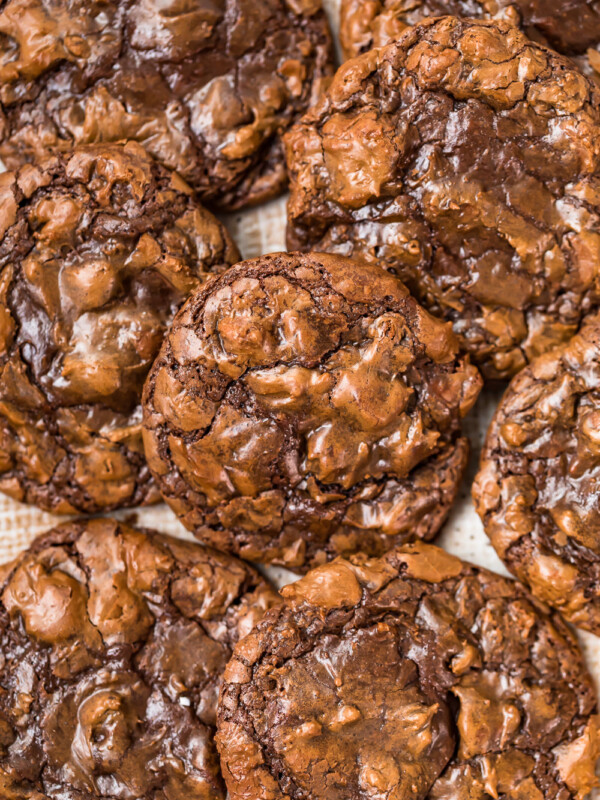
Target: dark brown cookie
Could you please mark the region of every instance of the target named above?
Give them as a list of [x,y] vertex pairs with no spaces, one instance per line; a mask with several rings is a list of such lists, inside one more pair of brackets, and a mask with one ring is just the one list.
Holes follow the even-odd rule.
[[38,167],[26,165],[16,172],[0,176],[0,489],[15,498],[54,512],[93,512],[155,501],[160,497],[146,466],[141,435],[141,388],[167,328],[182,300],[212,272],[222,271],[239,257],[223,225],[193,200],[190,189],[179,177],[154,163],[138,144],[85,146],[68,155],[52,157]]
[[535,360],[511,382],[490,426],[482,453],[480,469],[473,487],[473,496],[487,534],[508,568],[529,586],[536,596],[559,609],[569,621],[600,635],[600,416],[600,314],[589,318],[572,341]]
[[341,0],[340,17],[340,39],[344,55],[348,58],[395,41],[408,27],[420,23],[424,18],[448,15],[488,19],[504,19],[522,28],[529,37],[575,59],[585,71],[600,80],[600,8],[595,0],[485,0]]
[[600,748],[595,692],[574,636],[560,617],[535,601],[520,584],[462,562],[435,547],[417,544],[403,547],[376,561],[357,555],[349,561],[340,558],[282,590],[286,604],[268,613],[254,631],[237,645],[227,667],[219,705],[217,743],[230,800],[357,800],[361,798],[408,800],[580,800],[598,781],[593,770]]
[[293,186],[287,214],[289,248],[325,250],[380,263],[397,273],[430,311],[452,322],[465,347],[489,377],[510,377],[533,357],[570,338],[586,311],[600,299],[598,268],[600,256],[600,89],[575,69],[570,61],[529,40],[506,22],[489,22],[446,17],[425,22],[409,30],[398,42],[353,59],[340,68],[328,93],[287,135],[287,155]]
[[67,523],[42,536],[8,568],[0,569],[0,796],[5,800],[46,797],[56,800],[123,800],[225,800],[214,741],[217,699],[223,671],[236,641],[247,634],[267,609],[280,602],[276,593],[254,569],[232,557],[198,545],[130,527],[109,519]]
[[64,151],[75,145],[126,139],[140,141],[155,158],[181,174],[197,191],[201,199],[226,210],[259,202],[277,194],[287,182],[280,135],[315,99],[332,72],[331,36],[319,0],[147,0],[5,0],[0,11],[0,157],[10,170],[53,151]]
[[193,295],[177,315],[144,388],[144,440],[148,462],[164,496],[183,523],[203,541],[251,560],[278,563],[300,571],[338,554],[361,550],[375,555],[409,539],[434,537],[455,497],[466,462],[467,442],[460,434],[460,420],[473,406],[482,385],[477,369],[457,356],[457,343],[448,325],[435,320],[417,304],[397,278],[379,268],[324,254],[276,254],[241,263]]

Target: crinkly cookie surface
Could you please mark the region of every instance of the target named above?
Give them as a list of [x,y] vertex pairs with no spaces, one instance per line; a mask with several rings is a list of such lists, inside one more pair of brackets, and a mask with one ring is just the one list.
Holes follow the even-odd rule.
[[377,555],[405,541],[435,536],[450,509],[466,464],[467,440],[461,433],[460,421],[473,405],[482,385],[477,369],[457,353],[459,347],[449,325],[433,318],[418,304],[398,279],[376,265],[365,265],[329,254],[272,254],[240,263],[193,295],[176,318],[144,387],[144,442],[149,465],[164,496],[184,524],[203,541],[251,560],[278,563],[301,571],[341,553],[362,551]]
[[421,22],[393,43],[350,60],[339,69],[328,92],[285,136],[291,182],[287,233],[289,249],[323,250],[378,263],[399,275],[427,309],[452,322],[455,333],[488,378],[509,378],[537,355],[573,336],[586,312],[599,303],[598,268],[600,261],[600,89],[567,59],[534,42],[507,22],[444,17]]
[[138,140],[159,162],[180,173],[204,201],[230,210],[258,202],[279,193],[287,182],[280,135],[315,99],[332,73],[332,44],[327,22],[319,0],[122,0],[7,0],[0,9],[0,111],[0,157],[9,169],[75,145],[124,140]]
[[160,498],[144,459],[141,432],[141,392],[144,379],[159,349],[166,329],[185,297],[211,274],[221,272],[238,259],[238,250],[221,223],[194,200],[191,189],[179,177],[154,162],[137,143],[84,146],[67,155],[51,157],[38,166],[27,165],[0,178],[0,489],[17,500],[57,513],[93,513],[154,502]]
[[531,800],[580,800],[597,782],[594,769],[599,750],[595,692],[573,634],[559,616],[534,600],[520,584],[465,563],[435,547],[420,543],[402,547],[380,559],[339,559],[311,571],[302,580],[282,589],[286,604],[269,612],[255,630],[238,644],[226,670],[219,711],[217,740],[226,783],[232,800],[252,797],[261,800],[340,800],[387,797],[410,800],[473,800],[521,798]]
[[265,611],[279,601],[276,593],[256,571],[239,560],[210,549],[106,519],[67,523],[41,536],[13,564],[0,568],[0,796],[5,800],[77,800],[137,798],[141,800],[221,800],[225,797],[214,741],[217,699],[222,673],[237,640],[248,633]]
[[475,504],[494,547],[509,569],[528,585],[536,596],[558,609],[572,623],[600,635],[600,509],[598,505],[600,486],[600,315],[589,317],[578,334],[567,344],[535,360],[511,382],[490,424],[473,490]]

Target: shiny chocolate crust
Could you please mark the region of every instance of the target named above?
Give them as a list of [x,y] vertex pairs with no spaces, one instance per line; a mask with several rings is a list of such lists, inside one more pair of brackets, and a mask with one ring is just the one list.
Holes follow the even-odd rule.
[[546,44],[559,52],[573,57],[585,71],[600,79],[600,7],[596,0],[489,0],[341,0],[340,15],[340,40],[345,57],[353,57],[370,49],[388,44],[398,38],[407,28],[420,22],[425,18],[447,15],[488,19],[503,19],[522,28],[531,39]]
[[598,268],[600,257],[600,90],[566,59],[531,41],[504,21],[481,21],[445,17],[410,28],[397,43],[369,52],[342,65],[325,97],[287,133],[286,143],[292,193],[288,208],[288,245],[295,249],[318,249],[377,262],[396,272],[429,310],[453,323],[455,332],[488,378],[509,378],[535,356],[571,338],[584,314],[600,299]]
[[477,369],[457,355],[457,342],[448,325],[434,319],[417,304],[400,281],[379,267],[324,254],[275,254],[243,262],[195,293],[178,314],[149,375],[144,390],[144,442],[149,465],[164,497],[185,525],[203,541],[251,560],[276,563],[300,571],[338,554],[362,551],[377,555],[409,539],[434,537],[450,509],[466,464],[467,440],[460,434],[460,419],[472,408],[482,385]]
[[402,547],[382,559],[340,558],[282,589],[286,604],[269,612],[250,635],[238,643],[226,670],[219,704],[217,742],[230,800],[426,800],[580,800],[598,781],[593,770],[600,749],[595,692],[574,636],[562,619],[534,600],[520,584],[465,563],[435,547],[420,543]]
[[141,433],[141,393],[143,381],[159,349],[164,332],[184,298],[213,272],[221,272],[238,259],[237,250],[222,224],[194,201],[190,189],[179,177],[153,162],[137,143],[81,147],[69,155],[51,157],[39,166],[24,165],[18,172],[0,175],[0,489],[15,498],[57,513],[94,512],[156,501],[160,496],[145,464]]
[[600,490],[600,318],[598,314],[588,319],[577,336],[568,343],[535,360],[511,382],[489,428],[481,459],[480,469],[473,486],[473,496],[486,531],[499,555],[509,569],[528,585],[536,596],[558,609],[570,622],[600,635],[600,508],[598,502]]
[[126,800],[225,800],[214,740],[217,698],[223,671],[235,643],[249,632],[267,609],[280,602],[276,593],[253,568],[223,553],[106,519],[67,523],[39,537],[12,565],[0,569],[0,796],[5,800],[48,798],[55,800]]
[[331,37],[319,0],[113,0],[6,0],[0,6],[0,157],[10,170],[55,151],[65,151],[74,145],[129,139],[138,141],[165,166],[178,171],[207,203],[229,210],[262,201],[279,193],[287,181],[280,135],[314,100],[332,73]]

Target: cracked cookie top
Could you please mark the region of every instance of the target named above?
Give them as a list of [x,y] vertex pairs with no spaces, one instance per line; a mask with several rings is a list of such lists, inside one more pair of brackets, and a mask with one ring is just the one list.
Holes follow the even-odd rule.
[[572,623],[600,635],[600,510],[597,503],[600,484],[600,314],[587,319],[580,332],[570,342],[535,360],[512,381],[497,410],[488,432],[481,458],[480,470],[473,485],[473,496],[485,529],[498,553],[509,569],[528,585],[536,596],[557,608]]
[[287,134],[286,143],[292,190],[287,213],[289,248],[326,250],[379,263],[398,274],[429,310],[452,322],[455,332],[488,378],[510,378],[533,357],[571,338],[585,313],[599,301],[600,243],[600,90],[565,58],[532,41],[505,21],[483,21],[444,17],[423,22],[407,31],[396,43],[366,53],[340,67],[327,94]]
[[532,39],[546,44],[559,52],[574,58],[582,69],[600,80],[600,10],[595,0],[571,0],[567,3],[562,0],[342,0],[340,12],[340,39],[345,56],[349,58],[396,40],[407,28],[420,22],[425,18],[447,15],[489,19],[504,19],[521,28]]
[[202,200],[228,210],[266,199],[282,190],[286,179],[280,135],[313,101],[332,72],[331,36],[319,0],[117,0],[5,0],[0,7],[0,157],[10,170],[51,152],[66,151],[74,145],[129,139],[138,141],[159,161],[178,172],[193,186]]
[[299,571],[339,553],[362,550],[376,555],[412,537],[429,538],[436,534],[454,498],[466,461],[467,442],[460,434],[460,420],[473,406],[482,385],[477,369],[457,355],[457,342],[448,324],[434,319],[411,297],[401,281],[379,267],[325,254],[276,254],[242,262],[194,294],[179,312],[148,378],[144,392],[144,441],[148,462],[164,496],[186,526],[201,539],[252,560],[277,562]]
[[55,512],[95,512],[159,499],[143,457],[140,398],[143,382],[161,344],[165,330],[183,299],[212,273],[222,271],[239,257],[223,225],[193,200],[190,188],[176,175],[155,164],[137,143],[81,147],[68,155],[52,157],[39,166],[27,165],[0,178],[0,489],[16,498]]
[[75,800],[136,798],[146,800],[225,800],[214,741],[217,696],[224,668],[238,639],[248,633],[266,610],[280,601],[276,593],[254,569],[229,555],[106,519],[67,523],[43,535],[16,561],[0,570],[0,791],[3,800]]
[[559,616],[535,601],[522,585],[462,562],[438,548],[420,543],[401,547],[380,559],[369,560],[361,555],[320,566],[281,591],[286,603],[268,613],[251,634],[239,642],[226,669],[219,707],[217,740],[223,773],[231,800],[375,800],[392,797],[398,800],[512,800],[579,800],[598,783],[594,769],[599,750],[595,692],[574,636]]

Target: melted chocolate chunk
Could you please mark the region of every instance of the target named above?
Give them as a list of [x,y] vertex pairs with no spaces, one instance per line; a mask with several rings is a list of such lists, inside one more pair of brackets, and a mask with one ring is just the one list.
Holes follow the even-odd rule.
[[406,32],[398,42],[366,53],[340,67],[327,94],[286,135],[287,156],[291,177],[291,196],[288,208],[288,244],[291,249],[324,250],[379,263],[398,274],[428,309],[451,322],[464,347],[489,378],[509,378],[534,357],[574,335],[583,317],[599,301],[600,223],[600,88],[577,70],[571,61],[530,40],[508,23],[444,17],[423,22]]
[[0,796],[5,800],[76,800],[137,798],[141,800],[225,800],[214,740],[217,699],[223,670],[239,637],[245,636],[267,609],[280,602],[275,592],[254,569],[228,555],[148,531],[139,531],[110,519],[67,523],[38,538],[13,564],[0,568]]
[[146,466],[142,445],[140,399],[143,381],[161,345],[165,330],[184,298],[213,272],[221,272],[238,259],[238,251],[220,222],[193,200],[191,189],[176,175],[155,164],[137,143],[81,147],[69,155],[52,157],[39,166],[26,165],[16,172],[0,176],[0,489],[15,498],[58,513],[93,512],[157,501],[159,495]]
[[229,210],[267,199],[284,188],[286,177],[280,134],[315,99],[332,72],[331,36],[319,0],[115,0],[5,0],[0,7],[0,157],[10,170],[51,152],[66,151],[74,145],[129,139],[138,141],[159,161],[178,172],[195,188],[202,200]]
[[269,612],[250,635],[238,643],[226,670],[219,708],[217,742],[230,799],[289,800],[352,800],[393,797],[397,800],[511,800],[579,800],[598,783],[594,768],[599,751],[595,691],[573,634],[559,616],[535,601],[520,584],[464,563],[437,548],[422,543],[404,546],[375,561],[359,555],[314,569],[300,581],[282,589],[286,604]]
[[467,440],[461,436],[460,419],[472,408],[482,385],[477,369],[457,355],[457,342],[448,324],[438,321],[421,308],[398,279],[380,268],[325,254],[275,254],[240,263],[193,295],[178,314],[147,380],[144,392],[144,441],[149,465],[164,496],[184,524],[202,540],[248,559],[281,564],[300,571],[340,553],[362,551],[377,555],[409,539],[434,537],[451,507],[466,463]]

